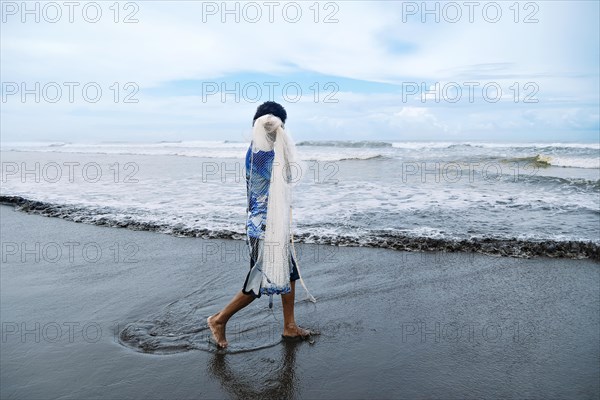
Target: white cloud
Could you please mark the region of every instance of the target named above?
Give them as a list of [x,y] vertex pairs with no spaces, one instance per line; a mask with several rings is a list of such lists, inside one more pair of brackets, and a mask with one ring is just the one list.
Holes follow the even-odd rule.
[[[495,105],[432,103],[431,95],[406,101],[397,93],[358,93],[350,88],[339,94],[340,104],[313,103],[306,97],[296,104],[290,104],[303,135],[353,135],[371,137],[394,135],[397,129],[422,130],[443,135],[487,129],[520,129],[531,124],[523,112],[540,113],[539,107],[549,107],[546,112],[558,126],[588,128],[598,122],[591,111],[598,102],[598,60],[590,61],[597,52],[598,37],[590,34],[598,29],[598,5],[593,2],[537,2],[539,24],[514,23],[510,14],[497,25],[485,21],[429,24],[402,21],[401,2],[340,2],[335,24],[314,23],[308,7],[313,3],[302,3],[305,16],[298,24],[288,23],[276,15],[276,23],[221,23],[217,17],[202,23],[202,2],[139,2],[138,24],[113,23],[109,17],[97,23],[22,24],[15,20],[2,24],[1,47],[2,81],[27,82],[98,82],[106,89],[114,82],[135,82],[143,88],[178,80],[208,80],[248,72],[280,75],[282,80],[294,73],[308,72],[381,82],[463,82],[472,80],[497,82],[503,87],[503,99]],[[141,96],[139,105],[100,103],[53,104],[5,103],[2,108],[2,135],[34,135],[38,138],[50,135],[100,139],[115,134],[136,137],[153,122],[152,139],[160,140],[162,135],[212,135],[218,125],[224,138],[237,138],[245,121],[256,105],[251,103],[204,103],[196,97],[169,95],[160,97]],[[513,95],[504,91],[515,83],[534,82],[539,85],[540,104],[532,108],[520,102],[509,107]],[[415,50],[393,52],[396,42],[411,43]],[[102,3],[110,18],[109,3]],[[502,3],[507,13],[509,3]],[[327,13],[321,8],[321,19]]]

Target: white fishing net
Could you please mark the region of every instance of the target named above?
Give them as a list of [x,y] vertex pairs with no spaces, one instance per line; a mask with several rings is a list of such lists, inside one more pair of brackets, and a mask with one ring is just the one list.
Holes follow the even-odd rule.
[[[256,255],[255,264],[246,285],[245,290],[269,295],[290,293],[290,283],[290,275],[293,266],[291,260],[293,255],[298,273],[300,273],[293,243],[292,220],[292,187],[299,182],[302,176],[301,163],[297,156],[294,142],[284,127],[280,119],[272,115],[266,115],[257,119],[254,124],[249,166],[247,162],[248,194],[248,214],[247,233],[249,237],[249,244],[258,240],[258,249],[251,248],[251,254]],[[316,301],[309,292],[300,274],[298,275],[310,301]],[[256,271],[260,271],[260,281]]]

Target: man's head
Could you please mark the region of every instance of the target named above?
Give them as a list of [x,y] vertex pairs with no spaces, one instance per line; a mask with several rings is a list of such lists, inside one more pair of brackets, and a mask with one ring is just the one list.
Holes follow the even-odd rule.
[[257,110],[253,119],[253,125],[256,120],[264,115],[271,114],[277,117],[285,124],[286,118],[287,118],[287,114],[284,108],[279,104],[275,102],[271,101],[267,101],[259,106]]

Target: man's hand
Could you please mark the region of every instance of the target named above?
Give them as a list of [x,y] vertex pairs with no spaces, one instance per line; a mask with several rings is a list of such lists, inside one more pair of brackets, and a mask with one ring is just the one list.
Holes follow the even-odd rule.
[[283,125],[282,120],[277,117],[273,115],[269,114],[268,114],[258,118],[255,123],[257,123],[261,124],[264,128],[266,132],[271,133],[275,132],[277,129]]

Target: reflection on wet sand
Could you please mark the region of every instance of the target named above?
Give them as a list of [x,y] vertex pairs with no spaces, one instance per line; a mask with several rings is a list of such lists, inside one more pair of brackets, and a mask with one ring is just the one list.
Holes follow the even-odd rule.
[[245,365],[243,369],[240,367],[232,368],[227,359],[233,355],[228,355],[224,352],[216,352],[208,363],[208,370],[212,376],[218,379],[223,389],[235,398],[243,399],[264,398],[280,398],[291,399],[296,398],[299,383],[296,378],[295,370],[296,364],[296,354],[299,346],[309,344],[298,341],[293,341],[283,340],[282,345],[282,355],[279,361],[265,357],[260,359],[261,364]]

